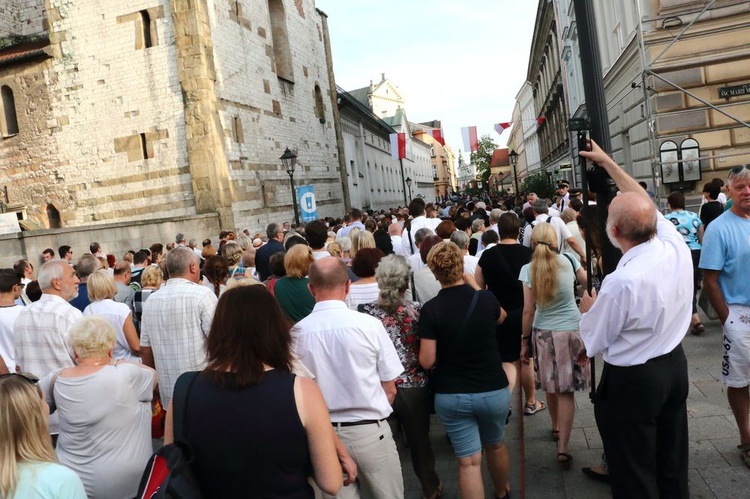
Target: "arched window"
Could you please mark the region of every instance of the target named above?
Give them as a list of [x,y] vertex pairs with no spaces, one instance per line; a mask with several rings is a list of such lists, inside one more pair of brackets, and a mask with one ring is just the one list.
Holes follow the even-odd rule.
[[292,57],[289,43],[289,39],[284,8],[282,0],[268,0],[270,18],[272,41],[274,54],[275,70],[278,77],[293,83]]
[[46,208],[47,215],[49,227],[51,229],[62,228],[60,213],[53,204],[48,204]]
[[12,91],[9,86],[5,85],[0,88],[0,97],[2,104],[2,122],[0,122],[0,132],[5,137],[9,137],[19,133],[19,128],[17,118],[14,96]]
[[672,141],[666,141],[660,145],[660,155],[662,178],[663,184],[670,184],[682,182],[691,182],[700,181],[702,177],[700,161],[700,145],[695,139],[689,138],[682,141],[679,147]]
[[680,146],[682,163],[682,175],[684,181],[697,181],[701,179],[700,156],[700,147],[698,142],[695,139],[689,138],[683,141]]
[[314,88],[315,114],[321,123],[326,123],[325,114],[325,108],[322,93],[320,87],[316,84]]
[[679,169],[679,150],[676,143],[672,141],[664,141],[660,147],[660,158],[661,164],[662,182],[666,184],[679,182],[680,178]]
[[141,25],[143,40],[143,44],[144,48],[149,48],[153,46],[151,18],[149,12],[145,10],[140,11],[141,21]]

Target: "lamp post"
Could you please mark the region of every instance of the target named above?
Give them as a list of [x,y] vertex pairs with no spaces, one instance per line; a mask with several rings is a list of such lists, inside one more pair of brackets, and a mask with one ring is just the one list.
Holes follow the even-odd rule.
[[518,155],[515,150],[511,150],[509,154],[509,160],[512,167],[515,185],[515,194],[518,195],[519,191],[517,172],[516,171],[516,167],[518,160]]
[[295,225],[299,225],[299,218],[295,187],[293,175],[294,175],[297,156],[287,147],[280,159],[286,171],[290,178],[292,199],[295,221]]
[[408,196],[410,200],[412,196],[411,193],[411,191],[412,179],[409,177],[408,176],[405,180],[408,190]]
[[498,183],[499,185],[498,180],[496,176],[494,179],[494,185],[496,193],[497,194],[499,194]]

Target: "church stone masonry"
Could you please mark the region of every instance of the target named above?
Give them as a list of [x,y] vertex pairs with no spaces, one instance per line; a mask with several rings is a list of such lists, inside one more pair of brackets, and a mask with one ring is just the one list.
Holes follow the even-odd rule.
[[268,223],[293,219],[290,181],[279,160],[286,146],[298,155],[295,185],[313,184],[320,217],[344,212],[332,95],[333,81],[325,15],[314,8],[314,0],[121,0],[104,3],[94,0],[7,0],[0,9],[0,178],[8,190],[5,208],[27,218],[30,227],[51,228],[217,213],[222,227],[263,230]]

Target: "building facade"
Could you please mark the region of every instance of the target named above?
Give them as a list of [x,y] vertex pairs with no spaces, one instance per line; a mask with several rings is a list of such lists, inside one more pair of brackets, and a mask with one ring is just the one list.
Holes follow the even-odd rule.
[[271,221],[293,220],[290,180],[279,159],[287,147],[297,154],[296,185],[309,184],[315,188],[319,216],[339,214],[344,210],[335,120],[335,90],[325,14],[315,9],[313,0],[222,1],[206,0],[121,0],[102,10],[100,2],[92,0],[11,0],[0,14],[0,91],[2,95],[0,166],[8,186],[7,204],[22,207],[27,217],[41,227],[75,226],[218,212],[222,227],[261,230]]

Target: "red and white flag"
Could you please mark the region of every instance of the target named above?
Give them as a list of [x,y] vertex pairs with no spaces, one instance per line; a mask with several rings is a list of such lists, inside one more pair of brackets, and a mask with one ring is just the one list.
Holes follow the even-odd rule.
[[502,135],[503,132],[512,125],[512,122],[503,122],[494,125],[494,129],[498,134]]
[[477,130],[476,126],[471,126],[462,128],[462,134],[464,145],[465,150],[471,152],[478,152],[478,141]]
[[394,159],[401,159],[406,157],[406,133],[390,133],[391,154]]
[[439,142],[441,145],[445,145],[445,143],[441,129],[430,129],[432,130],[427,130],[427,133],[433,137],[435,141]]

